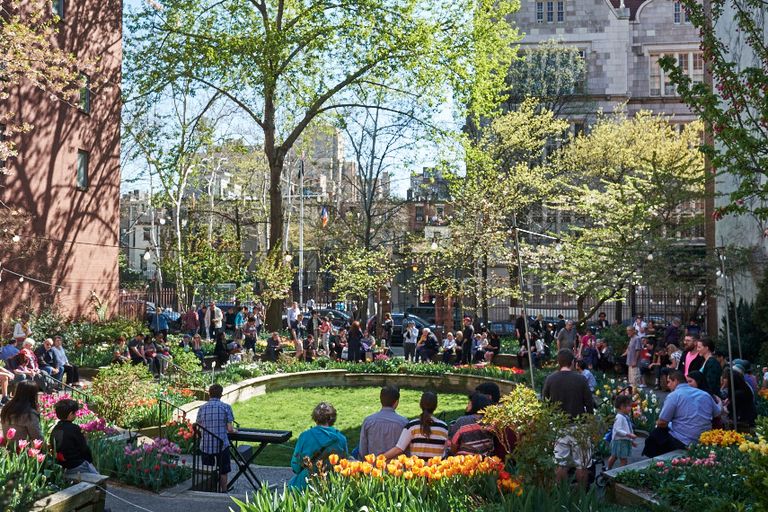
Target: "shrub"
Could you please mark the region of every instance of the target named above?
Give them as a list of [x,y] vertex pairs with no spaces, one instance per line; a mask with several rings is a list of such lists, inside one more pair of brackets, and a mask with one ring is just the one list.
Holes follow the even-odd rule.
[[[137,409],[145,409],[154,405],[146,402],[157,396],[160,387],[154,382],[152,375],[144,365],[114,364],[101,370],[93,380],[92,397],[98,413],[108,421],[123,427],[137,426]],[[139,419],[145,417],[142,412]]]

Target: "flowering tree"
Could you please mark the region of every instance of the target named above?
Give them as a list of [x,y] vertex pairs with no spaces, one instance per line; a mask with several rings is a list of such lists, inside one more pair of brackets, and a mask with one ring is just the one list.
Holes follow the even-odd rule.
[[[710,159],[716,177],[732,176],[735,186],[727,197],[727,202],[712,213],[715,220],[728,213],[739,214],[752,213],[762,222],[768,221],[768,85],[768,48],[765,41],[765,3],[761,0],[710,0],[710,12],[695,0],[681,0],[691,21],[701,32],[701,47],[707,68],[713,79],[714,90],[706,83],[695,83],[685,73],[675,60],[669,56],[659,61],[683,100],[713,131],[714,139],[703,144],[703,151]],[[724,33],[731,34],[731,41],[725,40]],[[735,30],[731,24],[731,19],[736,22]]]

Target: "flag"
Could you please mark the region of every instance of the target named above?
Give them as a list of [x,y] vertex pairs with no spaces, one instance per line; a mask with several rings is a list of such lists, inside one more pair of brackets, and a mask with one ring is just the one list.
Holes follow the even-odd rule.
[[327,207],[323,206],[322,210],[321,211],[321,219],[322,227],[326,227],[328,223],[329,217]]

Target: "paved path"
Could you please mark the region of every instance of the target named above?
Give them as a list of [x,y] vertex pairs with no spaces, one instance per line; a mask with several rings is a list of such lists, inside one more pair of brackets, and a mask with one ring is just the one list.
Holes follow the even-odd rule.
[[[229,495],[221,494],[197,492],[188,490],[189,482],[158,494],[130,487],[126,487],[110,482],[106,503],[106,507],[113,512],[191,512],[195,511],[216,512],[226,512],[231,510],[240,511]],[[254,472],[260,480],[268,485],[280,488],[290,479],[293,474],[290,468],[259,466],[252,466]],[[231,496],[244,501],[247,494],[251,494],[253,490],[245,478],[241,477],[236,483]]]

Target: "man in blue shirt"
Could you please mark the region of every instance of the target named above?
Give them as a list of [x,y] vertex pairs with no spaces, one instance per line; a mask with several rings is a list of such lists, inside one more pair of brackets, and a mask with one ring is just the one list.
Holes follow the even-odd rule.
[[388,385],[381,389],[380,394],[381,410],[365,418],[361,426],[359,445],[359,457],[361,458],[369,454],[378,455],[383,454],[396,445],[404,427],[408,423],[408,419],[394,412],[399,404],[400,392],[396,386]]
[[5,362],[19,353],[19,349],[17,347],[17,342],[15,339],[11,339],[0,351],[0,360]]
[[229,450],[230,443],[228,433],[235,432],[234,425],[234,416],[231,406],[221,401],[223,390],[222,386],[214,383],[209,389],[209,401],[199,409],[195,422],[204,429],[201,434],[200,449],[203,454],[203,464],[211,466],[218,465],[220,478],[219,485],[219,492],[227,492],[228,474],[231,470],[231,458]]
[[687,384],[682,372],[675,370],[668,375],[668,384],[672,392],[667,396],[655,428],[651,432],[644,445],[643,456],[654,457],[678,449],[684,449],[692,443],[697,441],[702,433],[711,429],[713,419],[721,414],[721,407],[709,393]]

